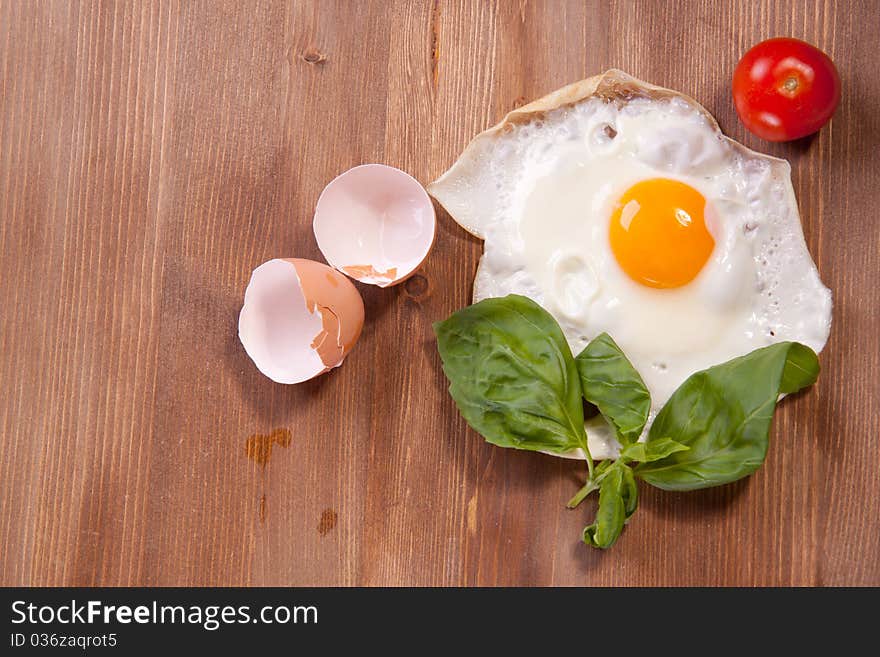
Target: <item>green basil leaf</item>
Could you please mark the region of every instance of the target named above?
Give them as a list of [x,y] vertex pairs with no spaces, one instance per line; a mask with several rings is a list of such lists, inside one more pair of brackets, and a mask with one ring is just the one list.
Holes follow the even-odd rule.
[[523,296],[511,295],[501,298],[487,299],[457,312],[444,321],[433,324],[444,371],[450,382],[449,391],[465,420],[489,442],[504,447],[562,453],[578,448],[587,450],[580,387],[577,370],[568,344],[557,322],[536,303]]
[[650,395],[641,377],[612,338],[607,333],[603,333],[590,342],[576,358],[584,399],[597,406],[602,415],[614,426],[619,440],[624,445],[631,444],[639,438],[647,420],[651,405]]
[[815,382],[819,369],[817,357],[811,349],[798,343],[781,342],[694,374],[679,387],[656,417],[649,432],[647,443],[667,437],[691,448],[650,463],[643,463],[636,468],[636,474],[650,484],[666,490],[689,490],[725,484],[747,476],[759,468],[766,456],[771,422],[779,394],[794,392]]
[[796,342],[791,342],[787,353],[781,383],[779,389],[779,393],[791,394],[811,385],[818,379],[819,367],[817,356],[813,350],[807,346]]
[[653,462],[664,458],[674,453],[688,450],[691,448],[667,437],[643,443],[634,443],[625,447],[620,454],[621,460],[643,463]]
[[615,543],[622,531],[626,520],[636,511],[638,498],[636,482],[632,470],[624,464],[617,462],[607,472],[600,483],[599,504],[595,522],[584,529],[583,538],[584,542],[594,547],[601,548],[609,548]]
[[622,479],[621,494],[624,502],[625,516],[627,520],[632,516],[637,509],[638,503],[638,491],[635,476],[632,468],[624,464],[620,463],[618,467],[622,469]]

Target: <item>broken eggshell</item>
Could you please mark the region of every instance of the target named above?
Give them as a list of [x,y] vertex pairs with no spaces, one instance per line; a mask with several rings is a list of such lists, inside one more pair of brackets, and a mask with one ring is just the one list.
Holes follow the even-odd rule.
[[346,277],[324,264],[304,259],[290,258],[269,260],[254,270],[245,292],[244,302],[239,318],[239,338],[247,353],[261,372],[275,382],[288,384],[301,383],[340,365],[359,337],[364,323],[364,307],[360,294]]
[[329,264],[360,282],[386,287],[402,282],[418,269],[427,256],[433,244],[436,230],[436,219],[433,205],[423,186],[408,174],[396,168],[380,164],[367,164],[355,167],[339,175],[327,185],[318,200],[313,221],[313,228],[319,248]]

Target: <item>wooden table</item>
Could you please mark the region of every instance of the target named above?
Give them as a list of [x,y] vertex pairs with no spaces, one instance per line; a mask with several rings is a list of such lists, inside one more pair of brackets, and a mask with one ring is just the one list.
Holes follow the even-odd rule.
[[[0,585],[880,585],[880,338],[878,334],[878,150],[880,87],[876,10],[855,2],[422,2],[87,2],[0,0]],[[440,210],[437,243],[420,274],[404,285],[385,290],[360,285],[368,318],[361,340],[342,368],[303,386],[277,386],[259,374],[237,341],[237,316],[251,269],[273,256],[320,258],[310,225],[317,194],[334,175],[361,162],[382,162],[401,167],[426,183],[445,170],[472,136],[521,103],[612,66],[700,99],[734,139],[790,160],[808,245],[834,295],[834,322],[817,386],[780,406],[767,463],[754,477],[722,488],[680,495],[642,488],[641,508],[612,551],[591,550],[578,541],[594,507],[567,511],[563,504],[579,485],[580,464],[488,446],[463,423],[446,392],[430,323],[467,304],[481,247]],[[832,124],[807,142],[772,146],[749,135],[735,117],[729,90],[734,64],[751,44],[777,34],[804,38],[830,53],[843,77],[844,97]]]

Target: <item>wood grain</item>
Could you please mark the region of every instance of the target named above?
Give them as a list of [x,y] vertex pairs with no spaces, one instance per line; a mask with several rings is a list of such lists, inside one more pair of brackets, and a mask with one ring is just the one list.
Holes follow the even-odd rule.
[[[880,220],[875,164],[880,128],[876,9],[857,2],[451,2],[88,2],[0,0],[0,585],[880,585],[880,463],[878,243]],[[578,464],[490,447],[465,426],[448,399],[429,325],[467,303],[481,246],[440,211],[437,245],[418,277],[388,291],[361,286],[368,318],[362,339],[343,367],[313,382],[285,388],[260,376],[236,340],[237,315],[250,270],[272,256],[320,257],[309,226],[315,201],[326,181],[352,165],[371,161],[395,164],[427,183],[447,168],[471,137],[519,104],[612,66],[700,99],[733,138],[791,161],[808,245],[835,297],[834,324],[817,387],[781,405],[767,463],[754,477],[734,485],[685,495],[642,489],[642,508],[611,552],[590,551],[577,539],[592,510],[567,511],[562,504],[577,489]],[[831,125],[806,142],[771,146],[748,135],[735,116],[727,87],[737,59],[754,41],[787,34],[815,43],[831,55],[843,75],[844,99]]]

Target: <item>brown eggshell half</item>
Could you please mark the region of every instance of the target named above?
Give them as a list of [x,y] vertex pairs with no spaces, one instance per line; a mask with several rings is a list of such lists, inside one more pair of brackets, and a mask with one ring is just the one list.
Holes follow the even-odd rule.
[[260,371],[275,382],[290,384],[305,381],[340,365],[359,337],[364,323],[364,307],[360,295],[347,278],[327,265],[306,259],[290,258],[270,260],[254,270],[246,290],[244,303],[239,318],[239,337],[246,351]]

